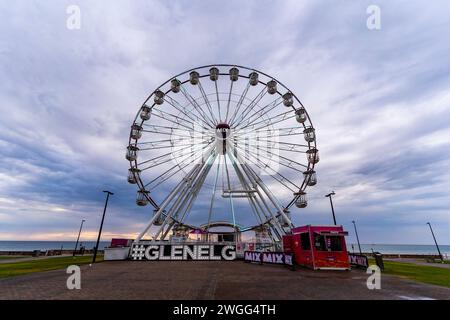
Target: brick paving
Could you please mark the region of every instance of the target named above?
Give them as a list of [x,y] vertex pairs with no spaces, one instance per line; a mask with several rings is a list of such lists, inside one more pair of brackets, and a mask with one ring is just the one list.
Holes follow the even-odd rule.
[[0,299],[219,299],[240,299],[401,299],[450,299],[450,289],[431,285],[421,284],[394,276],[382,275],[381,290],[368,290],[366,286],[367,273],[359,270],[345,271],[315,271],[304,269],[293,271],[281,266],[248,264],[241,261],[228,262],[158,261],[154,262],[110,261],[96,264],[91,267],[87,265],[81,266],[81,290],[68,290],[66,286],[67,275],[64,270],[56,270],[26,275],[12,278],[0,279]]

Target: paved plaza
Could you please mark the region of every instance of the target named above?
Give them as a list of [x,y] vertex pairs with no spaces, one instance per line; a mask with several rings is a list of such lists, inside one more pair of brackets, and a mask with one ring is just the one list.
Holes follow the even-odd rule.
[[145,262],[123,261],[110,261],[96,264],[92,267],[85,265],[81,267],[81,290],[67,290],[66,283],[68,275],[63,269],[26,275],[12,278],[0,279],[0,299],[196,299],[240,299],[401,299],[450,299],[450,289],[431,285],[421,284],[394,276],[382,275],[380,290],[368,290],[366,284],[368,275],[362,270],[342,271],[314,271],[306,269],[299,269],[292,271],[283,266],[250,264],[239,261],[228,262],[168,261]]

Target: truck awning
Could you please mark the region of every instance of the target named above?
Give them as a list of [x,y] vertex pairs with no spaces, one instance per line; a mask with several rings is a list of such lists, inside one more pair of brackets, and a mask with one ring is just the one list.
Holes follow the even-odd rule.
[[348,232],[346,231],[315,231],[314,233],[324,236],[348,236]]

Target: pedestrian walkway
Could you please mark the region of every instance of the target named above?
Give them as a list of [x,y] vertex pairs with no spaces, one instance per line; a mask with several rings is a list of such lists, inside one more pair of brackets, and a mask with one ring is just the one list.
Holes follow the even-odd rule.
[[340,299],[349,300],[372,299],[450,299],[450,288],[424,284],[394,276],[383,274],[381,278],[381,290],[370,290],[367,286],[368,274],[361,270],[343,271],[314,271],[302,268],[292,271],[284,266],[251,264],[240,261],[223,262],[219,261],[157,261],[153,262],[139,261],[108,261],[95,264],[81,266],[81,290],[69,290],[66,285],[68,276],[65,269],[42,272],[10,278],[0,279],[0,299],[170,299],[209,299],[224,300],[265,299],[285,300],[294,299]]

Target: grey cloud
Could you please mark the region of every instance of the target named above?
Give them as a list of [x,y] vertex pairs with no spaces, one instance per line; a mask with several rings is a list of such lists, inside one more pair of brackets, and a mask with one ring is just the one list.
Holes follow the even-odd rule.
[[[450,205],[444,192],[450,187],[447,173],[450,168],[448,144],[426,145],[421,138],[430,134],[443,135],[440,130],[448,128],[449,100],[444,94],[449,84],[449,44],[441,40],[449,33],[445,4],[426,4],[422,2],[379,2],[382,9],[382,30],[369,32],[365,26],[367,0],[356,4],[320,1],[279,3],[271,1],[189,2],[128,1],[101,3],[77,0],[82,10],[82,30],[70,31],[65,28],[67,2],[50,3],[18,1],[0,4],[0,26],[3,31],[0,41],[0,175],[0,198],[12,200],[18,205],[0,205],[0,231],[6,234],[41,233],[71,229],[86,211],[97,223],[103,202],[102,189],[110,188],[116,191],[107,228],[113,232],[137,233],[152,213],[150,208],[139,208],[134,205],[135,188],[126,184],[127,165],[124,154],[129,126],[139,106],[148,94],[161,83],[182,70],[209,63],[235,63],[259,68],[278,78],[299,95],[309,111],[317,130],[322,159],[318,166],[319,184],[310,191],[310,205],[304,210],[293,210],[294,222],[299,223],[330,223],[329,205],[322,195],[335,187],[338,218],[350,230],[352,218],[357,220],[368,241],[426,242],[418,225],[427,220],[435,220],[441,241],[449,243],[450,217],[443,213]],[[195,210],[191,220],[200,221],[199,214],[209,203],[205,198]],[[45,209],[59,206],[70,210],[65,213]],[[220,217],[227,217],[226,206],[219,204]],[[161,198],[172,187],[168,185],[157,192]],[[396,232],[406,233],[402,239]],[[33,210],[40,213],[33,219]]]

